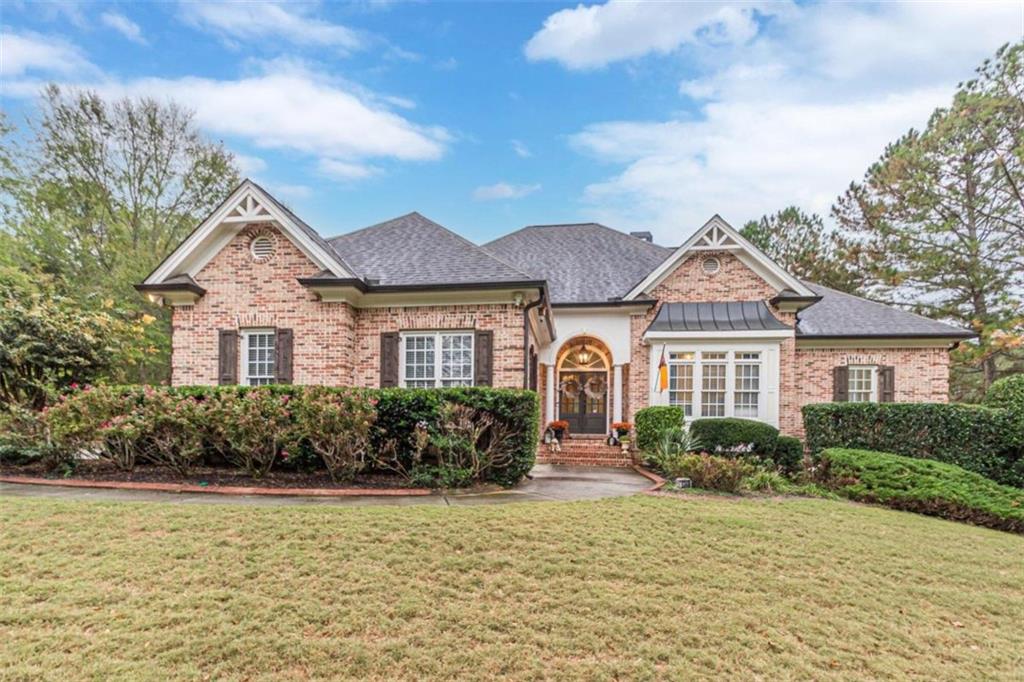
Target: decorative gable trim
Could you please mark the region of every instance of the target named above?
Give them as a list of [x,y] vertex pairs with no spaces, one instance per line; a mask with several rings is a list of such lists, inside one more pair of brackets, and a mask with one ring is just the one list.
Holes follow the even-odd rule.
[[321,243],[268,193],[248,178],[184,240],[144,281],[145,285],[159,284],[171,277],[179,275],[195,276],[223,248],[249,224],[271,224],[290,240],[315,264],[339,278],[356,278],[355,274],[344,265],[340,258]]
[[633,300],[656,287],[693,253],[705,251],[730,252],[740,261],[777,290],[790,289],[801,296],[813,297],[814,293],[807,288],[799,279],[787,272],[751,243],[723,219],[716,214],[663,262],[623,297],[624,300]]

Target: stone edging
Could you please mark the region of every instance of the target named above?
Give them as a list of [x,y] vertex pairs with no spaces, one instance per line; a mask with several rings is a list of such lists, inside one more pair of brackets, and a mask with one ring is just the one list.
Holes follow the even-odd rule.
[[653,485],[643,492],[647,493],[653,493],[658,491],[669,482],[668,481],[652,471],[642,466],[634,464],[632,468],[638,473],[652,481]]
[[82,488],[153,491],[176,493],[201,493],[227,495],[302,496],[318,497],[397,496],[424,496],[432,494],[431,489],[421,488],[283,488],[224,486],[204,486],[189,484],[105,481],[94,481],[79,479],[51,479],[34,477],[0,476],[0,482],[19,484]]

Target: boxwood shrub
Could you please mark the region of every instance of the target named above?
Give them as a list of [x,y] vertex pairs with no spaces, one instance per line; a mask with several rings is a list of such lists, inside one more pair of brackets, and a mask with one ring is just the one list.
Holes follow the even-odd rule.
[[1003,408],[1015,411],[1020,415],[1024,415],[1024,374],[1018,374],[997,380],[989,387],[985,397],[985,405],[994,408]]
[[825,403],[804,406],[803,415],[807,445],[813,456],[828,448],[838,447],[881,451],[953,464],[982,475],[1002,484],[1024,488],[1024,445],[1021,441],[1020,417],[1012,411],[972,405],[931,403]]
[[[535,392],[484,387],[436,389],[364,389],[273,385],[259,388],[239,386],[200,386],[166,387],[112,386],[76,391],[45,411],[40,417],[57,448],[68,457],[84,449],[102,453],[109,428],[130,416],[140,461],[156,462],[150,454],[156,444],[156,420],[160,411],[146,410],[147,401],[164,405],[202,405],[206,409],[180,410],[180,419],[192,414],[205,445],[202,464],[234,463],[262,476],[272,468],[323,467],[323,453],[328,449],[334,464],[332,474],[350,475],[357,469],[387,463],[386,468],[423,481],[423,471],[433,471],[433,480],[453,480],[449,468],[459,468],[458,480],[466,483],[486,481],[508,486],[517,483],[532,467],[535,460],[539,427],[539,405]],[[352,409],[324,415],[323,410],[301,409],[312,398],[337,394],[352,403]],[[238,419],[225,428],[232,415],[252,412],[245,408],[248,400],[258,401],[265,418],[244,424]],[[327,424],[337,432],[334,442],[311,442],[309,429]],[[261,447],[259,462],[251,461],[255,443]],[[349,412],[359,415],[358,424],[347,419]],[[249,443],[244,453],[236,450],[240,443]],[[259,428],[259,423],[273,423],[273,429]],[[456,420],[452,406],[461,406]]]
[[782,470],[788,473],[794,473],[800,470],[803,461],[804,451],[803,443],[797,438],[789,436],[780,435],[777,440],[775,451],[770,457]]
[[1018,533],[1024,533],[1024,491],[995,483],[987,478],[954,465],[926,459],[920,459],[880,452],[830,447],[820,453],[818,476],[825,486],[848,498],[871,503],[878,503],[896,509],[911,511]]
[[690,431],[700,442],[703,449],[711,453],[743,454],[747,453],[771,457],[775,451],[779,433],[775,427],[763,422],[738,418],[706,418],[694,420],[690,426]]
[[650,406],[637,411],[635,418],[635,427],[637,439],[637,447],[642,451],[650,450],[655,447],[662,432],[668,429],[682,427],[684,420],[683,408],[679,406]]

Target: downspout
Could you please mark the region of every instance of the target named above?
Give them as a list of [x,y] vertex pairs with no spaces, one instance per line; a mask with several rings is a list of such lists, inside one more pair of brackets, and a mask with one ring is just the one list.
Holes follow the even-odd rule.
[[545,302],[545,293],[542,289],[540,297],[537,300],[526,305],[523,310],[524,356],[524,376],[523,385],[524,389],[529,389],[530,369],[530,333],[529,316],[530,310],[539,306]]

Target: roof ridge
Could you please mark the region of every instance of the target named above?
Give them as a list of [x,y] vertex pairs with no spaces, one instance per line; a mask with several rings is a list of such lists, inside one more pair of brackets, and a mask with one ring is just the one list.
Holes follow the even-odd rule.
[[424,217],[416,211],[412,211],[407,213],[360,228],[338,235],[328,238],[327,241],[332,242],[337,239],[340,239],[354,235],[376,228],[386,225],[410,216],[417,215]]

